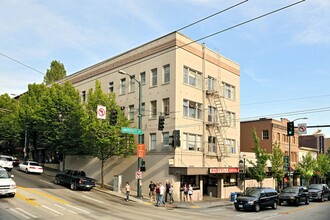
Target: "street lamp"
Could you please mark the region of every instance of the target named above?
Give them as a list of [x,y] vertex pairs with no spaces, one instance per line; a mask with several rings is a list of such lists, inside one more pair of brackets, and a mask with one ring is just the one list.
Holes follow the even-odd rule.
[[246,169],[245,164],[246,154],[243,154],[243,191],[245,194],[245,187],[246,189],[245,185],[245,181]]
[[[288,160],[288,181],[290,187],[291,185],[291,180],[290,182],[291,174],[291,142],[290,137],[291,137],[289,134],[288,138],[289,136],[288,142],[289,140],[289,145]],[[309,119],[306,117],[302,117],[304,118],[298,118],[291,121],[292,122],[303,119]]]
[[[142,92],[142,83],[136,79],[136,78],[122,70],[119,70],[118,73],[129,76],[132,80],[132,78],[138,83],[139,87],[139,96],[138,119],[138,129],[142,129]],[[138,179],[137,184],[137,196],[139,199],[142,195],[141,190],[141,179]],[[142,164],[142,158],[140,157],[138,157],[138,170],[139,172]],[[143,134],[139,133],[138,138],[138,144],[142,144],[142,135]]]

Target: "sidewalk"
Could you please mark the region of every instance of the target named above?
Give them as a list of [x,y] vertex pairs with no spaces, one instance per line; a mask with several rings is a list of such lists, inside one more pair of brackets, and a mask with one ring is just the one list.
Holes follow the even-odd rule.
[[[166,203],[165,208],[177,208],[188,209],[192,208],[199,209],[203,209],[215,207],[229,206],[233,206],[233,202],[230,202],[230,199],[221,199],[214,197],[204,196],[202,201],[197,201],[192,203],[188,202],[176,201],[172,204]],[[116,192],[105,186],[105,188],[101,188],[100,185],[98,185],[92,189],[94,190],[114,196],[121,198],[126,199],[126,194],[121,192]],[[142,198],[137,198],[136,193],[137,192],[133,192],[130,196],[130,201],[132,201],[140,203],[146,205],[155,205],[154,203],[150,203],[149,200],[149,196],[144,194]],[[59,172],[58,170],[49,168],[45,166],[44,169],[44,174],[50,176],[55,176],[55,174]]]

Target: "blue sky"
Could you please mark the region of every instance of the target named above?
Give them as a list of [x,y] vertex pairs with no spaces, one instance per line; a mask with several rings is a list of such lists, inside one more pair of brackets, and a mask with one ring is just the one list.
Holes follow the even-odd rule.
[[[30,0],[2,0],[0,10],[0,93],[17,94],[27,91],[27,85],[31,83],[41,83],[52,60],[58,60],[64,64],[68,75],[169,33],[219,11],[243,1],[231,0],[85,0],[60,0],[52,1]],[[330,125],[330,119],[330,11],[330,0],[307,0],[294,6],[206,39],[200,42],[241,65],[241,120],[249,120],[265,117],[279,119],[283,117],[293,120],[302,117],[308,117],[307,120],[296,121],[296,124],[305,122],[309,125]],[[290,0],[249,0],[239,6],[183,30],[181,32],[191,38],[196,40],[246,21],[298,1]],[[326,137],[330,137],[330,128],[321,128]],[[33,70],[15,62],[8,57],[16,60],[37,70]],[[318,129],[311,128],[307,130],[309,135]]]

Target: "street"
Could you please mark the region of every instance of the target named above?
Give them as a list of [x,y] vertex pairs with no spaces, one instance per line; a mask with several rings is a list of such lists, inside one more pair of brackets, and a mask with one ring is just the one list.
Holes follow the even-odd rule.
[[28,174],[23,173],[13,169],[10,173],[15,175],[14,179],[18,187],[15,198],[0,198],[0,220],[35,219],[59,219],[64,220],[68,219],[72,220],[79,219],[162,219],[229,219],[233,220],[238,219],[280,219],[284,218],[289,219],[309,220],[313,219],[321,220],[329,219],[330,211],[330,201],[322,202],[311,202],[310,205],[292,206],[279,206],[277,210],[267,209],[257,212],[243,211],[237,212],[233,206],[204,206],[200,203],[188,204],[179,208],[161,207],[156,207],[150,204],[131,201],[127,202],[122,198],[95,190],[89,191],[73,191],[64,186],[55,185],[53,177],[44,174],[40,175]]

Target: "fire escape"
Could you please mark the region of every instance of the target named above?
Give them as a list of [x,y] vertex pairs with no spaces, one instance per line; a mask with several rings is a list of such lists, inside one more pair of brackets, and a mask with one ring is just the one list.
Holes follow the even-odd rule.
[[[207,127],[211,132],[212,128],[213,128],[216,139],[216,155],[219,160],[223,158],[228,156],[228,151],[227,147],[225,143],[226,137],[226,131],[229,126],[228,120],[227,117],[227,111],[224,100],[224,96],[218,91],[214,90],[212,91],[207,89],[206,94],[207,96],[210,101],[213,100],[215,105],[216,112],[215,117],[211,117],[211,122],[210,119],[207,123]],[[221,88],[220,91],[222,91]]]

